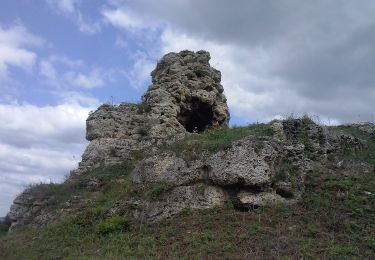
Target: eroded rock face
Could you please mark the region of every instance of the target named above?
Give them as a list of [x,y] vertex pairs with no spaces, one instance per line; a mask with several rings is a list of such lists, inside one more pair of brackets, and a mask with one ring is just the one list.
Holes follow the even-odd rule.
[[[70,180],[76,177],[85,177],[85,183],[78,184],[77,189],[87,189],[79,196],[67,196],[59,199],[59,207],[54,208],[49,205],[57,200],[53,190],[42,190],[50,188],[47,184],[26,190],[16,198],[8,215],[12,222],[12,227],[19,225],[41,226],[77,213],[83,207],[90,204],[93,197],[84,197],[87,192],[100,191],[104,181],[94,175],[79,175],[102,164],[115,164],[130,160],[134,162],[140,149],[146,156],[139,161],[131,174],[134,187],[150,187],[155,184],[163,184],[168,188],[156,197],[130,195],[115,201],[105,214],[126,214],[134,221],[155,221],[172,216],[187,208],[194,209],[204,209],[230,202],[239,210],[247,210],[260,206],[272,206],[279,203],[288,204],[298,202],[304,191],[305,176],[314,168],[340,172],[345,175],[374,171],[373,165],[360,161],[343,161],[341,155],[348,152],[355,153],[366,150],[366,141],[340,131],[329,131],[326,127],[317,125],[308,118],[274,121],[271,125],[273,136],[250,135],[229,144],[222,150],[215,153],[204,152],[194,156],[186,157],[170,151],[159,150],[160,144],[167,144],[192,133],[198,134],[205,130],[227,128],[229,119],[228,109],[221,84],[221,73],[209,65],[210,53],[203,51],[195,52],[183,51],[165,55],[151,74],[153,83],[144,95],[142,104],[102,105],[87,118],[87,138],[90,142],[82,157],[82,161]],[[371,123],[350,126],[374,138],[375,128]]]
[[112,207],[110,215],[118,214],[125,211],[130,218],[137,222],[150,221],[158,221],[175,215],[186,209],[206,209],[222,205],[227,201],[226,193],[220,188],[216,186],[209,185],[202,183],[193,184],[184,186],[178,186],[163,194],[159,197],[152,200],[129,199],[121,201]]
[[209,63],[210,55],[207,51],[199,51],[195,53],[190,51],[183,51],[179,53],[170,53],[164,56],[162,60],[158,63],[156,69],[151,73],[153,83],[144,96],[144,101],[151,106],[151,112],[161,117],[162,123],[166,126],[170,124],[175,126],[177,122],[183,127],[185,131],[192,132],[201,132],[208,129],[218,129],[228,126],[229,118],[229,114],[225,96],[223,94],[224,89],[220,83],[221,79],[221,72],[211,67]]
[[48,213],[48,210],[46,210],[48,199],[44,194],[44,192],[40,192],[32,188],[28,188],[15,199],[10,209],[10,211],[7,215],[11,222],[11,229],[19,225],[28,225],[39,226],[49,222],[53,218],[52,214]]
[[[169,53],[160,60],[152,74],[152,84],[145,93],[140,104],[123,103],[119,105],[113,105],[105,104],[101,106],[88,117],[86,124],[86,138],[90,142],[82,156],[78,169],[72,171],[72,175],[79,175],[99,166],[120,163],[126,160],[134,159],[134,151],[142,150],[155,151],[160,144],[168,143],[183,137],[190,132],[198,133],[210,129],[219,129],[228,127],[229,114],[223,87],[220,83],[221,79],[221,73],[209,65],[210,55],[207,51],[194,52],[190,51],[184,51],[177,53]],[[15,200],[9,214],[12,220],[13,226],[20,225],[43,225],[62,215],[61,212],[54,212],[46,210],[48,206],[40,202],[49,200],[36,193],[26,190]],[[209,199],[205,205],[211,205],[213,201]],[[67,201],[67,208],[73,202]],[[180,198],[177,202],[184,199]]]
[[[324,168],[329,169],[336,168],[334,156],[329,162],[328,157],[339,154],[349,146],[352,153],[366,148],[362,141],[351,136],[340,132],[334,133],[325,128],[305,119],[292,119],[294,120],[277,121],[272,124],[274,131],[273,137],[259,136],[249,136],[234,142],[225,149],[213,154],[205,153],[190,161],[172,152],[158,153],[140,161],[132,173],[133,183],[140,184],[165,183],[172,188],[162,196],[152,201],[142,200],[135,201],[127,200],[124,205],[115,205],[114,210],[124,209],[137,219],[137,215],[152,221],[172,216],[185,208],[205,208],[230,202],[239,210],[249,210],[260,206],[265,207],[274,206],[278,204],[293,204],[300,200],[304,191],[304,180],[311,170],[318,168]],[[347,162],[348,165],[356,165],[357,173],[370,171],[374,167],[362,162],[361,167],[353,162]],[[340,171],[344,174],[348,167],[342,163],[336,167],[341,167]],[[178,192],[184,190],[183,196]]]
[[[321,169],[325,171],[339,172],[344,175],[367,173],[374,170],[374,166],[363,161],[343,161],[339,155],[343,152],[355,152],[366,149],[366,142],[339,131],[328,131],[325,127],[298,119],[285,121],[275,121],[271,127],[276,132],[271,136],[260,136],[250,135],[234,142],[214,154],[204,152],[198,156],[187,157],[183,154],[179,155],[171,151],[152,151],[147,147],[148,153],[144,159],[140,160],[132,172],[131,176],[134,187],[145,187],[143,195],[127,196],[115,202],[111,208],[106,212],[107,217],[116,214],[127,214],[134,222],[156,221],[172,216],[186,209],[201,209],[210,208],[230,202],[236,209],[246,211],[260,206],[268,207],[280,204],[290,204],[298,202],[303,195],[305,178],[312,169]],[[78,212],[81,207],[90,203],[88,198],[73,196],[63,203],[63,207],[55,210],[49,208],[48,204],[56,194],[43,192],[39,188],[35,190],[27,190],[16,199],[9,215],[12,222],[12,227],[19,225],[37,226],[44,225]],[[101,190],[101,180],[94,177],[87,179],[86,183],[81,183],[80,187],[89,191]],[[147,196],[147,190],[162,184],[162,193],[155,196]]]
[[[165,183],[174,188],[164,196],[172,201],[176,200],[175,195],[175,189],[191,188],[201,185],[202,189],[200,196],[186,198],[185,209],[191,203],[203,208],[207,205],[207,201],[214,197],[221,199],[216,199],[216,204],[210,205],[222,205],[226,202],[231,202],[239,209],[248,209],[259,206],[264,206],[279,203],[294,203],[300,198],[303,190],[304,177],[311,167],[309,161],[304,153],[303,146],[290,144],[271,137],[258,137],[250,136],[233,143],[230,148],[211,155],[207,154],[203,155],[199,159],[189,162],[171,152],[162,153],[142,160],[133,171],[133,183]],[[150,219],[158,219],[166,214],[163,206],[159,208],[159,213],[155,214],[154,206],[151,211],[147,208],[141,211]],[[169,216],[178,212],[176,208],[174,212],[169,212]],[[283,165],[288,167],[279,173]]]
[[144,94],[142,104],[133,104],[125,103],[115,106],[106,104],[101,106],[87,118],[87,139],[90,143],[84,153],[78,169],[74,173],[79,174],[93,167],[103,164],[114,164],[133,157],[130,152],[148,147],[155,147],[164,141],[170,142],[184,136],[189,132],[200,132],[210,129],[228,128],[229,114],[226,99],[223,93],[223,88],[221,84],[221,73],[209,65],[210,55],[207,51],[194,52],[190,51],[183,51],[179,53],[170,53],[164,56],[157,65],[155,70],[151,74],[153,83]]

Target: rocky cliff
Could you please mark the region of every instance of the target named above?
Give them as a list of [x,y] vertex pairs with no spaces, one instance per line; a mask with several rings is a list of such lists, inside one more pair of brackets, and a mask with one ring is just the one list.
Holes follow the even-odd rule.
[[220,72],[209,65],[210,54],[205,51],[194,52],[184,51],[178,53],[169,53],[162,58],[152,73],[152,84],[145,93],[140,104],[101,105],[87,120],[87,138],[90,143],[83,155],[77,170],[73,171],[70,178],[64,184],[40,185],[27,189],[14,202],[8,215],[12,222],[12,226],[23,225],[41,226],[71,216],[78,215],[84,208],[101,207],[101,216],[126,215],[134,222],[157,221],[174,215],[186,209],[199,209],[210,208],[230,203],[237,210],[246,211],[259,207],[267,207],[280,204],[293,204],[299,202],[305,191],[305,177],[314,171],[337,172],[344,174],[359,174],[375,171],[371,156],[375,127],[371,124],[362,124],[339,127],[327,127],[315,124],[309,117],[253,125],[241,128],[228,129],[229,113],[222,87]]

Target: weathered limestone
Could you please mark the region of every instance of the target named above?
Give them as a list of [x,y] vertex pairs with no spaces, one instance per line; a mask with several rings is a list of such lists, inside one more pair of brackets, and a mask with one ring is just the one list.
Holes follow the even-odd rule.
[[[79,167],[67,181],[83,177],[85,183],[79,183],[78,188],[84,190],[79,196],[62,196],[59,207],[52,209],[49,204],[56,194],[44,190],[48,185],[41,185],[34,189],[27,189],[16,198],[8,215],[14,227],[18,225],[41,226],[77,213],[85,205],[89,205],[95,196],[84,197],[87,192],[104,192],[100,189],[106,182],[87,171],[103,164],[114,164],[136,159],[138,151],[143,149],[145,157],[138,162],[131,174],[133,187],[150,187],[163,184],[168,188],[156,197],[151,197],[145,192],[139,196],[130,195],[115,201],[105,214],[109,216],[115,214],[127,214],[134,222],[155,221],[175,215],[185,209],[204,209],[230,202],[237,210],[249,210],[256,207],[296,203],[303,196],[305,176],[313,169],[322,169],[349,174],[374,171],[373,165],[360,161],[351,162],[343,161],[340,155],[344,152],[356,153],[366,148],[366,141],[338,131],[329,131],[326,127],[317,125],[308,118],[274,121],[270,124],[274,134],[270,136],[250,135],[227,145],[224,149],[211,154],[207,151],[188,157],[169,151],[162,152],[159,145],[173,142],[191,133],[198,134],[206,130],[214,130],[228,127],[229,113],[222,87],[220,72],[209,65],[210,54],[205,51],[183,51],[179,53],[169,53],[162,58],[152,73],[152,84],[144,95],[141,104],[102,105],[87,118],[87,138],[90,142],[83,155]],[[375,132],[375,127],[371,124],[351,125],[372,138]],[[116,179],[119,183],[126,179]]]
[[[233,143],[229,148],[211,155],[207,154],[203,155],[198,159],[187,163],[184,159],[170,152],[155,155],[141,161],[134,170],[132,175],[134,183],[165,183],[174,188],[165,196],[172,200],[176,199],[173,191],[182,187],[193,187],[200,185],[212,187],[212,192],[222,194],[221,199],[216,201],[222,204],[229,201],[240,209],[268,205],[267,201],[270,200],[270,205],[277,203],[295,203],[302,195],[304,177],[311,166],[300,145],[292,145],[288,142],[282,142],[277,139],[269,137],[258,137],[250,136]],[[282,164],[296,166],[284,172],[282,177],[278,176]],[[205,202],[209,198],[217,196],[205,190],[205,198],[197,200]],[[143,209],[144,214],[153,219],[152,214],[148,213],[148,209]],[[190,203],[198,199],[193,197],[184,203]]]
[[131,159],[131,151],[153,146],[166,141],[171,141],[185,136],[187,132],[201,132],[208,129],[218,129],[228,127],[229,115],[226,99],[223,93],[223,88],[221,84],[221,72],[211,67],[209,63],[210,57],[209,53],[205,51],[194,52],[190,51],[183,51],[179,53],[170,53],[164,56],[157,65],[155,70],[151,74],[153,83],[144,94],[142,103],[137,105],[126,103],[115,106],[106,104],[101,106],[87,118],[87,138],[90,142],[82,157],[82,162],[74,173],[79,174],[89,169],[100,165],[117,163],[127,159]]

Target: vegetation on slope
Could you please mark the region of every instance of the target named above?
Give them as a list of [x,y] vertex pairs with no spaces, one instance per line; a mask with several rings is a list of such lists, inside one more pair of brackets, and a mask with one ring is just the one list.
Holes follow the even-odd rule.
[[230,206],[201,211],[186,211],[175,218],[159,223],[142,225],[134,224],[130,226],[125,217],[116,216],[109,219],[104,217],[102,211],[95,209],[88,209],[76,216],[47,227],[42,228],[16,231],[0,238],[0,258],[5,259],[27,258],[32,259],[75,259],[108,258],[122,259],[137,258],[200,258],[204,257],[253,258],[275,258],[279,259],[300,258],[310,259],[323,258],[336,259],[371,258],[375,256],[375,175],[371,173],[365,176],[351,177],[336,176],[321,172],[312,172],[307,179],[307,192],[301,204],[289,207],[263,208],[248,212],[236,211]]
[[178,155],[183,155],[189,153],[198,156],[205,152],[208,153],[214,153],[227,148],[235,141],[250,135],[259,136],[272,136],[273,132],[270,124],[252,124],[245,127],[235,127],[213,131],[206,131],[200,134],[191,134],[181,140],[176,141],[172,144],[165,145],[161,147],[161,151],[170,151],[174,152]]
[[[0,236],[0,259],[90,259],[94,258],[125,259],[141,258],[146,259],[174,258],[179,259],[206,258],[297,259],[302,258],[307,259],[326,258],[330,259],[375,258],[375,171],[360,175],[354,172],[350,175],[318,169],[307,174],[306,189],[302,202],[292,206],[281,206],[274,208],[260,208],[247,212],[236,211],[230,204],[209,210],[194,211],[188,210],[173,218],[162,222],[137,224],[129,222],[125,213],[108,217],[107,211],[116,201],[128,196],[157,196],[170,188],[161,183],[151,187],[132,185],[128,177],[135,162],[128,162],[124,164],[99,168],[87,174],[75,177],[69,181],[62,184],[43,184],[33,188],[50,195],[49,204],[54,209],[63,209],[65,202],[74,196],[82,196],[90,201],[76,206],[75,214],[69,215],[63,220],[43,228],[22,228]],[[163,149],[179,153],[191,149],[196,153],[224,149],[233,141],[250,134],[269,135],[271,130],[269,125],[254,125],[246,128],[237,128],[205,133],[201,135],[192,135]],[[343,159],[372,161],[374,140],[361,132],[348,128],[336,128],[332,131],[349,131],[358,138],[368,141],[369,150],[342,154]],[[136,151],[139,160],[143,153]],[[94,180],[97,185],[86,185]]]
[[373,135],[369,135],[369,134],[362,131],[357,127],[353,125],[339,125],[341,126],[336,126],[330,127],[330,130],[334,132],[342,132],[350,135],[361,140],[365,141],[366,145],[365,149],[363,149],[360,151],[353,152],[353,150],[348,147],[343,151],[342,155],[343,159],[346,159],[364,161],[368,163],[373,164],[375,165],[375,136]]

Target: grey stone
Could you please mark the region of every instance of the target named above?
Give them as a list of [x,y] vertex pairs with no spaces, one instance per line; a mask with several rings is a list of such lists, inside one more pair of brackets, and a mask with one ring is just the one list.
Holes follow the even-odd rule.
[[[135,222],[156,221],[170,217],[186,209],[204,209],[230,202],[238,209],[242,210],[262,206],[274,206],[278,204],[289,204],[299,202],[305,189],[305,177],[313,168],[347,175],[367,173],[374,171],[374,166],[366,162],[343,160],[337,156],[349,150],[352,154],[366,149],[366,141],[338,131],[329,131],[328,127],[317,125],[306,117],[300,119],[276,120],[270,123],[274,134],[268,137],[251,135],[231,143],[224,149],[212,154],[206,151],[201,154],[188,157],[170,152],[159,151],[159,145],[171,143],[188,135],[198,134],[206,130],[222,129],[228,127],[229,114],[223,87],[220,83],[221,73],[209,65],[210,55],[205,51],[194,52],[185,50],[178,53],[170,53],[164,56],[151,73],[152,83],[144,95],[141,104],[102,105],[88,117],[86,138],[90,142],[83,155],[78,169],[74,170],[67,182],[81,174],[89,174],[89,170],[102,165],[109,165],[136,159],[134,151],[143,150],[146,156],[138,162],[131,174],[133,184],[147,187],[157,184],[163,183],[168,185],[168,190],[156,198],[151,198],[146,196],[121,198],[108,210],[107,215],[126,214]],[[43,192],[43,185],[27,189],[15,199],[8,216],[12,223],[11,229],[19,225],[41,226],[77,213],[81,207],[92,202],[90,198],[83,196],[71,196],[58,210],[48,206],[49,199],[53,198],[53,194]],[[80,188],[92,191],[99,189],[103,184],[100,178],[92,177],[86,179],[88,183],[80,183]],[[375,127],[372,123],[348,125],[371,137],[375,137]]]
[[199,132],[210,129],[228,128],[229,114],[226,99],[223,93],[223,88],[220,83],[221,77],[221,72],[213,68],[209,65],[210,55],[207,51],[194,52],[190,51],[182,51],[178,53],[168,53],[158,63],[155,70],[151,72],[153,84],[148,89],[142,99],[142,104],[123,103],[115,106],[106,104],[101,106],[87,118],[87,132],[86,137],[90,142],[83,155],[78,168],[72,174],[80,174],[91,168],[97,167],[102,164],[106,165],[113,164],[132,158],[131,151],[153,146],[166,141],[170,142],[183,137],[189,132]]

